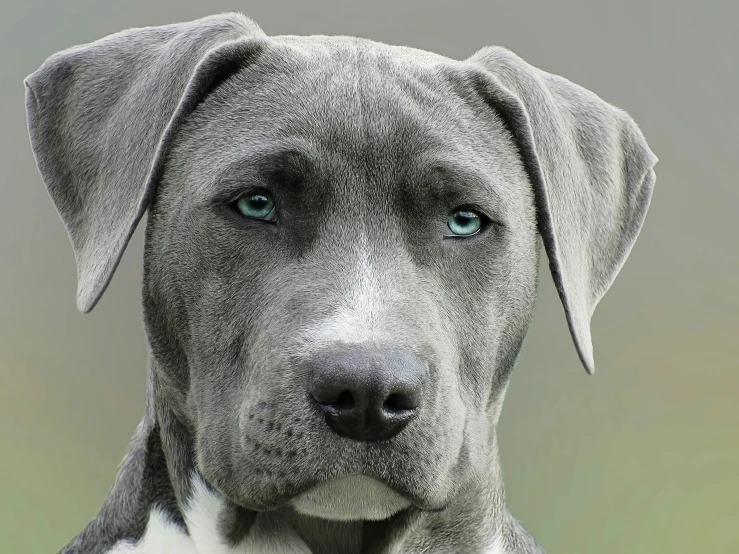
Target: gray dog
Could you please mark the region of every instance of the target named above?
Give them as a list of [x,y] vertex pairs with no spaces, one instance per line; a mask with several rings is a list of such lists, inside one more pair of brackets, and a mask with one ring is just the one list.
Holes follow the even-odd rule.
[[138,222],[148,209],[144,263],[143,308],[150,355],[146,411],[100,514],[61,552],[213,554],[262,553],[539,553],[543,550],[506,508],[495,433],[502,402],[531,318],[536,296],[541,237],[577,351],[588,372],[595,370],[589,324],[594,308],[618,274],[640,231],[653,193],[656,159],[631,116],[570,81],[535,68],[502,47],[484,47],[462,62],[417,49],[345,36],[268,36],[242,13],[222,13],[190,22],[126,30],[52,55],[25,80],[28,127],[37,167],[72,240],[78,272],[77,308],[88,313],[102,295]]

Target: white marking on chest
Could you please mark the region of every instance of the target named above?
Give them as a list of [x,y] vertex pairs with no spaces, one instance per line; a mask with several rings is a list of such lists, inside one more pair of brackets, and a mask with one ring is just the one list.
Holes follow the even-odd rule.
[[218,517],[223,507],[223,501],[218,495],[210,491],[199,477],[193,477],[192,494],[183,515],[190,534],[186,534],[159,509],[152,509],[143,538],[136,543],[120,542],[106,554],[310,554],[310,550],[296,534],[292,528],[276,529],[273,524],[265,524],[258,518],[245,541],[234,547],[228,546],[223,540],[218,530]]
[[155,508],[150,514],[145,534],[138,543],[122,542],[118,543],[108,554],[147,554],[177,552],[184,554],[198,554],[190,537],[186,535],[159,510]]

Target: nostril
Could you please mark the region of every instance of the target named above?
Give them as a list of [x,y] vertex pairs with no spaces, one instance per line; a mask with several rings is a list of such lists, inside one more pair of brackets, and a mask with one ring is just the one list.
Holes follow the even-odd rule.
[[418,403],[409,395],[400,393],[393,393],[388,396],[383,405],[383,410],[390,412],[402,412],[416,409],[418,407]]
[[355,407],[355,401],[351,391],[345,389],[341,391],[339,395],[335,401],[330,403],[331,406],[339,410],[349,410]]
[[353,409],[357,403],[351,390],[347,389],[339,389],[335,387],[318,387],[311,392],[314,401],[323,408],[340,411],[348,411]]

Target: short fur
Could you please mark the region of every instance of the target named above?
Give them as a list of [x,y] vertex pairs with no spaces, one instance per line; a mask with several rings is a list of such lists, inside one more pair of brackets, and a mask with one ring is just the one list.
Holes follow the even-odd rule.
[[[126,30],[52,55],[25,80],[28,127],[36,163],[71,240],[78,268],[78,309],[89,313],[102,295],[139,220],[148,209],[143,304],[150,359],[146,412],[100,514],[61,552],[90,554],[131,552],[536,553],[544,551],[506,508],[495,434],[501,403],[532,316],[541,238],[577,350],[587,371],[594,371],[589,319],[624,263],[643,224],[654,186],[656,159],[631,116],[570,81],[534,67],[503,47],[484,47],[462,62],[419,49],[345,36],[269,36],[241,13],[222,13],[190,22]],[[424,361],[429,372],[419,415],[389,441],[362,442],[335,435],[305,398],[305,369],[313,357],[337,345],[405,349]],[[267,187],[276,200],[278,221],[275,225],[239,217],[227,203],[257,185]],[[481,233],[467,239],[443,238],[448,213],[463,203],[476,206],[493,220]],[[322,493],[328,498],[315,516],[295,508]],[[337,519],[354,496],[367,517]]]

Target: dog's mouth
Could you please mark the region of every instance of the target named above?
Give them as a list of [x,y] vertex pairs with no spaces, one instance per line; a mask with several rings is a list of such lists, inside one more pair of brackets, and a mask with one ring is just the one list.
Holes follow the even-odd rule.
[[245,434],[249,439],[245,445],[249,453],[257,452],[259,456],[246,456],[241,453],[229,461],[230,471],[212,471],[220,466],[213,460],[198,459],[198,469],[230,503],[246,510],[260,512],[287,509],[308,516],[337,521],[372,521],[385,520],[406,509],[428,512],[444,511],[454,495],[456,479],[442,479],[447,472],[445,465],[434,464],[413,454],[405,442],[348,443],[344,448],[330,448],[301,443],[297,446],[286,447],[274,437],[257,439]]
[[435,512],[446,509],[446,503],[432,501],[423,494],[409,489],[401,483],[391,483],[366,473],[351,473],[322,480],[316,479],[299,483],[284,483],[277,490],[273,488],[268,498],[263,497],[255,503],[232,495],[211,484],[211,487],[234,504],[250,511],[270,511],[288,506],[301,514],[336,521],[351,521],[364,520],[371,521],[386,520],[404,510],[412,509]]

